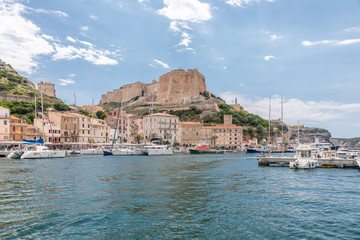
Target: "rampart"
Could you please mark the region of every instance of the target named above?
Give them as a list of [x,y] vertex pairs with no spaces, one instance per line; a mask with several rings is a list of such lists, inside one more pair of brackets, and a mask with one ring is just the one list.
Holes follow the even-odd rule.
[[200,93],[206,91],[205,77],[196,69],[186,71],[182,69],[174,70],[165,74],[160,77],[158,82],[155,80],[149,84],[138,82],[122,86],[120,89],[116,89],[112,91],[102,95],[100,105],[112,102],[120,102],[122,97],[124,102],[130,100],[135,97],[150,96],[154,92],[155,101],[165,104],[188,104],[201,98]]

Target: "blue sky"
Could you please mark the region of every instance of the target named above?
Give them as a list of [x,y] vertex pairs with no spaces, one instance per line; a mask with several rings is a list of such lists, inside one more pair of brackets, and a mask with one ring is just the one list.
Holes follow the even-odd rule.
[[179,0],[40,0],[0,0],[0,58],[11,65],[20,73],[34,82],[48,81],[56,84],[57,96],[69,104],[73,104],[75,92],[78,105],[91,104],[92,99],[99,103],[102,94],[134,81],[148,82],[171,70],[179,68],[190,69],[197,68],[205,76],[208,90],[232,103],[236,99],[248,111],[267,118],[269,95],[272,99],[272,118],[280,118],[280,94],[284,100],[284,121],[290,124],[301,123],[307,126],[328,128],[334,137],[360,137],[360,102],[359,98],[360,80],[360,0],[341,1],[337,0]]

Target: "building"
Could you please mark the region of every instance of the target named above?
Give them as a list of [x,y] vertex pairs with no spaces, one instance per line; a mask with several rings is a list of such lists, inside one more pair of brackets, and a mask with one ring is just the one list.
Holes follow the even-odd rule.
[[92,105],[86,105],[82,106],[79,106],[79,108],[85,110],[91,114],[92,110],[94,115],[95,113],[96,115],[96,112],[100,111],[104,111],[103,107],[95,105],[94,106]]
[[232,115],[224,115],[224,124],[220,125],[212,126],[201,126],[200,131],[200,141],[205,142],[209,144],[214,147],[230,150],[239,150],[242,148],[243,134],[243,127],[232,124]]
[[168,141],[173,144],[180,140],[179,135],[179,127],[180,125],[178,116],[162,113],[158,113],[149,115],[143,117],[143,127],[144,137],[145,141],[150,141],[151,138],[154,137],[162,138],[164,141]]
[[191,146],[199,144],[200,137],[200,133],[201,123],[199,122],[180,122],[180,132],[179,136],[181,140],[180,139],[180,144],[183,145]]
[[[43,88],[42,89],[43,94],[44,94],[51,97],[56,97],[55,86],[55,85],[49,82],[44,82],[40,82],[40,83],[37,84],[37,87],[38,91],[41,91],[41,87]],[[41,83],[42,83],[42,86],[41,85]]]
[[0,107],[0,141],[9,141],[10,139],[10,110],[6,108],[2,107]]
[[36,140],[40,138],[41,136],[42,138],[42,134],[40,134],[39,129],[33,125],[31,124],[28,125],[28,126],[26,135],[28,140]]
[[27,139],[27,131],[28,125],[25,119],[20,119],[12,115],[10,117],[10,140],[13,141],[22,141],[22,139]]
[[[57,144],[61,143],[61,127],[59,123],[48,121],[50,120],[46,119],[45,118],[44,123],[42,127],[42,119],[38,119],[38,118],[34,120],[35,129],[38,129],[38,133],[37,137],[42,139],[43,135],[43,130],[44,128],[44,142]],[[32,138],[31,138],[29,135],[29,139],[34,139]]]
[[78,118],[74,116],[67,112],[63,113],[55,112],[48,112],[48,120],[55,123],[60,125],[60,142],[63,143],[78,143],[79,141],[79,123]]

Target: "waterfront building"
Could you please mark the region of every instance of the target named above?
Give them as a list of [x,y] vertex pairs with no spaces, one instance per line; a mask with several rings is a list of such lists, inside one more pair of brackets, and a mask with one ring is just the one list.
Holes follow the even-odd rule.
[[[38,118],[34,120],[34,122],[35,128],[38,129],[38,133],[37,137],[42,139],[43,135],[43,130],[44,128],[44,142],[58,144],[61,142],[61,127],[59,123],[49,121],[48,119],[44,119],[44,123],[41,121],[43,120]],[[28,135],[29,139],[36,139],[31,137],[33,136]],[[43,123],[43,127],[42,125]]]
[[161,138],[165,141],[168,141],[173,144],[174,143],[179,141],[180,140],[179,135],[179,127],[180,125],[178,116],[162,113],[155,113],[155,114],[144,116],[143,121],[143,129],[145,141],[150,141],[152,135],[156,137]]
[[105,120],[106,124],[112,129],[114,130],[110,131],[111,136],[110,139],[113,139],[115,129],[116,125],[116,122],[118,122],[117,132],[116,135],[119,143],[121,143],[121,137],[125,138],[124,139],[123,142],[126,143],[134,143],[134,137],[138,134],[140,127],[137,120],[140,118],[141,119],[139,116],[132,114],[123,114],[123,134],[121,134],[121,116],[117,121],[117,111],[111,111],[107,112],[109,115]]
[[191,146],[199,144],[200,137],[200,133],[201,123],[199,122],[180,122],[180,132],[179,136],[181,140],[180,139],[180,144],[183,145]]
[[43,136],[41,135],[40,137],[40,133],[39,130],[35,125],[29,124],[28,126],[26,136],[28,137],[25,139],[32,140],[36,140]]
[[2,107],[0,107],[0,141],[9,141],[10,139],[10,110],[6,108]]
[[243,132],[243,127],[232,124],[232,115],[224,115],[224,124],[213,126],[201,126],[200,131],[200,142],[206,142],[212,146],[215,147],[228,150],[239,150],[242,148]]
[[26,139],[27,137],[27,129],[28,125],[25,119],[20,119],[12,115],[10,117],[10,140],[13,141],[22,141],[22,139]]
[[78,118],[67,112],[63,113],[57,112],[48,112],[48,115],[49,121],[54,122],[60,125],[60,142],[63,143],[75,143],[79,142],[79,123]]

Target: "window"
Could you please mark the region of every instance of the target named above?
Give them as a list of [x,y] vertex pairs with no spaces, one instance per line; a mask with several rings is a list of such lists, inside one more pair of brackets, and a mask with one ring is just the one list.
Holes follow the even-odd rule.
[[4,120],[4,125],[7,125],[7,120]]
[[15,131],[16,127],[14,125],[13,127],[13,131]]
[[90,124],[88,124],[88,128],[90,128]]
[[83,123],[82,125],[83,129],[85,126]]
[[9,136],[4,136],[4,140],[8,140],[9,138]]
[[88,130],[88,134],[90,134],[90,130]]
[[86,119],[82,118],[82,122],[83,121]]
[[67,129],[67,124],[65,124],[65,129]]
[[8,113],[5,113],[5,118],[8,118]]
[[82,130],[82,134],[84,134],[84,130]]

